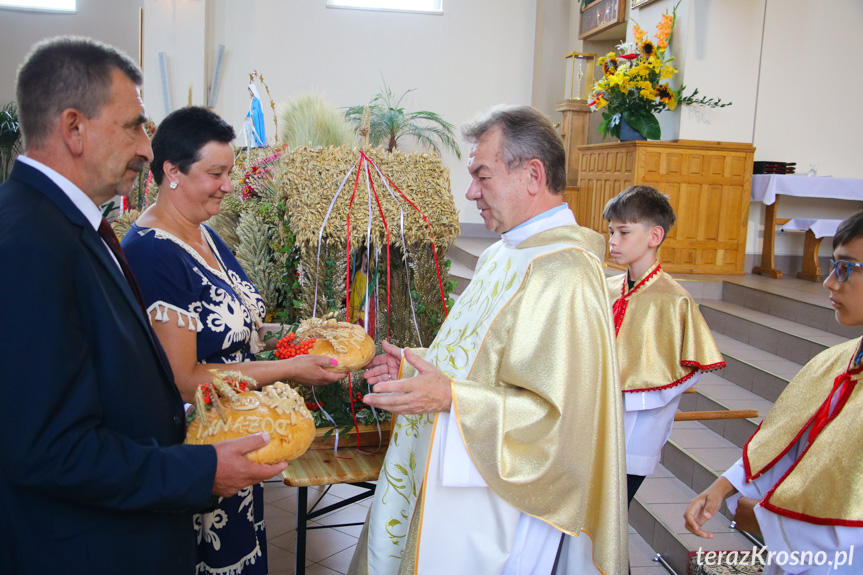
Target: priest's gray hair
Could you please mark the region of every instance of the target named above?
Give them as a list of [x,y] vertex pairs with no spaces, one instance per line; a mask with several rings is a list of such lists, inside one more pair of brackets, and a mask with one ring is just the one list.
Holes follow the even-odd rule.
[[502,152],[502,159],[509,172],[519,168],[532,159],[538,159],[545,168],[548,188],[555,193],[564,193],[566,186],[565,151],[561,137],[549,119],[537,109],[529,106],[496,106],[462,127],[462,135],[468,143],[474,144],[489,130],[500,127],[503,135]]
[[55,120],[64,109],[73,108],[88,118],[96,117],[109,98],[115,69],[120,71],[139,87],[143,84],[143,76],[141,70],[130,58],[111,46],[85,37],[63,36],[45,40],[35,44],[18,71],[16,93],[20,126],[24,139],[25,148],[37,148],[43,144],[52,132]]

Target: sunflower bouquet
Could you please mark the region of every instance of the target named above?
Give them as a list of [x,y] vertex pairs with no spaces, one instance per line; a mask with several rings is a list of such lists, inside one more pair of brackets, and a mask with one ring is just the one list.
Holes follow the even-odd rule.
[[672,64],[674,58],[667,55],[672,40],[677,8],[676,4],[670,13],[663,13],[653,40],[647,39],[647,32],[637,25],[633,26],[634,41],[617,46],[619,53],[612,52],[596,61],[603,71],[603,76],[595,83],[589,104],[593,110],[602,110],[603,119],[597,131],[604,136],[609,135],[620,138],[622,120],[646,138],[657,140],[661,138],[661,128],[655,115],[667,109],[672,111],[679,105],[701,105],[709,107],[727,107],[731,102],[724,103],[719,99],[697,97],[697,89],[687,96],[683,95],[685,85],[674,91],[668,84],[678,71]]

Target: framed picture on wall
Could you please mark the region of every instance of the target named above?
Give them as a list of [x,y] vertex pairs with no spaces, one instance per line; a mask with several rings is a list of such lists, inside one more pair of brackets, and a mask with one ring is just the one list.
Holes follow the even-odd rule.
[[651,3],[657,0],[631,0],[631,9],[639,8],[640,7]]
[[[600,35],[606,35],[610,33],[618,32],[621,27],[625,30],[626,14],[626,0],[595,0],[581,8],[581,17],[579,29],[579,39],[594,38],[598,36],[603,39]],[[618,38],[612,34],[611,38]]]

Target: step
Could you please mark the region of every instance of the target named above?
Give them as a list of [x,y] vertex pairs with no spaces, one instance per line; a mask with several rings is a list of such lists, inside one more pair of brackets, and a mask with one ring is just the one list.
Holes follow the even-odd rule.
[[660,554],[681,575],[687,573],[688,554],[701,548],[705,551],[714,550],[752,549],[752,544],[744,536],[730,528],[730,521],[723,513],[718,513],[705,524],[705,528],[715,534],[713,539],[702,539],[688,532],[684,526],[683,514],[689,503],[697,493],[676,477],[667,469],[660,464],[653,476],[646,479],[639,490],[630,507],[629,522],[650,547]]
[[711,484],[720,475],[733,465],[742,456],[742,448],[735,443],[718,434],[701,421],[681,421],[674,423],[670,439],[663,447],[660,463],[671,473],[687,486],[699,493]]
[[722,299],[727,302],[762,312],[784,319],[844,337],[848,339],[863,336],[863,329],[859,326],[843,326],[836,321],[834,311],[830,306],[826,290],[817,288],[818,284],[813,284],[811,295],[802,300],[799,291],[790,290],[782,285],[786,282],[804,280],[776,280],[775,285],[768,291],[759,285],[745,285],[747,277],[729,280],[724,282]]
[[[711,411],[757,409],[759,417],[746,419],[702,420],[699,423],[738,447],[742,448],[755,431],[765,415],[772,407],[773,403],[735,384],[719,375],[720,372],[703,373],[695,387],[696,393],[682,395],[679,407],[680,411]],[[681,425],[687,422],[678,422],[674,425]]]
[[451,248],[447,252],[447,257],[454,262],[459,262],[471,270],[475,269],[479,256],[491,245],[498,240],[494,238],[482,238],[459,236]]
[[828,348],[846,341],[845,337],[740,305],[721,300],[702,300],[697,300],[702,314],[712,330],[792,361],[805,364],[816,355]]
[[713,337],[723,356],[727,365],[722,371],[721,377],[771,402],[775,402],[788,383],[802,367],[801,363],[794,362],[712,330]]
[[654,560],[656,553],[638,533],[630,525],[628,534],[629,548],[629,559],[631,571],[631,575],[668,575],[668,571]]

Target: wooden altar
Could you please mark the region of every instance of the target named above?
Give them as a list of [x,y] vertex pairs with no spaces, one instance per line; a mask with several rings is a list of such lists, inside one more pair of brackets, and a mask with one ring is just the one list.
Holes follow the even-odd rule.
[[726,274],[745,274],[744,266],[754,153],[755,148],[751,144],[687,140],[668,141],[640,141],[594,144],[579,147],[578,187],[567,189],[566,197],[579,223],[608,236],[608,223],[602,217],[602,210],[610,199],[629,186],[639,184],[652,186],[668,196],[677,216],[677,221],[660,249],[659,258],[664,270],[671,273]]

